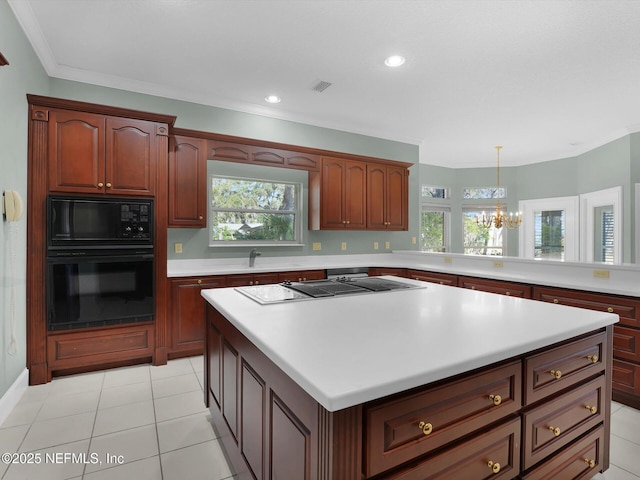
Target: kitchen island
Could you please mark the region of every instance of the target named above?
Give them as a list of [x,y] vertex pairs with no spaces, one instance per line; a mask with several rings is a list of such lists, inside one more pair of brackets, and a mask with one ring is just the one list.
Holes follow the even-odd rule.
[[570,478],[587,478],[607,468],[611,387],[612,326],[618,315],[585,310],[401,279],[420,288],[351,296],[261,305],[232,288],[203,290],[207,306],[205,397],[230,460],[240,478],[278,479],[443,478],[544,478],[545,473],[561,468],[574,474]]

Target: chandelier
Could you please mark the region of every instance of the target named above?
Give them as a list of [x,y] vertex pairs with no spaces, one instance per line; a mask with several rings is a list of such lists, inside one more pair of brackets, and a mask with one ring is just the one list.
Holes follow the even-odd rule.
[[522,213],[520,212],[506,214],[502,212],[500,200],[500,150],[503,146],[497,146],[495,147],[497,154],[497,199],[496,212],[492,215],[488,215],[483,211],[481,216],[476,216],[476,223],[480,226],[487,228],[491,228],[493,225],[497,230],[504,226],[510,229],[516,229],[520,227],[522,223]]

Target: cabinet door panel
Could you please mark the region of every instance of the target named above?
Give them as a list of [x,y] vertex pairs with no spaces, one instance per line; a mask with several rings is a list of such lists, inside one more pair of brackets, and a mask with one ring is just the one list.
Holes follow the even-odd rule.
[[169,161],[169,227],[178,227],[201,228],[206,227],[206,140],[184,137],[175,137],[171,143]]
[[345,206],[345,193],[344,184],[345,168],[344,161],[337,159],[324,158],[322,164],[321,220],[321,228],[344,228],[343,217]]
[[397,230],[402,230],[407,228],[408,211],[407,196],[407,186],[406,169],[399,168],[387,167],[387,173],[386,192],[387,228]]
[[360,162],[346,161],[345,191],[346,195],[345,212],[344,218],[347,222],[346,229],[364,229],[366,225],[366,165]]
[[386,217],[385,213],[386,209],[385,195],[386,185],[386,167],[377,165],[368,165],[367,170],[367,229],[386,229]]
[[242,432],[241,439],[241,450],[254,476],[258,480],[264,479],[264,448],[265,420],[264,416],[266,409],[266,386],[264,380],[247,364],[243,362],[242,373],[241,423]]
[[238,420],[237,416],[238,412],[238,407],[237,403],[238,397],[238,370],[239,356],[237,351],[229,344],[223,340],[223,358],[222,399],[222,409],[223,415],[236,443],[238,442],[238,432],[237,428]]
[[105,121],[103,116],[79,112],[51,111],[49,123],[49,189],[53,191],[87,193],[100,193],[104,191],[104,187],[98,187],[101,182],[104,186],[104,137]]
[[271,479],[295,479],[306,480],[310,478],[310,432],[304,426],[278,397],[272,394],[271,405],[271,424],[270,441],[272,462],[271,467]]
[[154,123],[136,120],[108,117],[106,123],[106,162],[105,185],[107,193],[137,194],[152,195],[155,191],[155,148]]
[[221,333],[215,325],[213,321],[209,320],[209,339],[208,344],[209,354],[209,388],[219,407],[221,402],[220,389],[222,357],[222,338]]

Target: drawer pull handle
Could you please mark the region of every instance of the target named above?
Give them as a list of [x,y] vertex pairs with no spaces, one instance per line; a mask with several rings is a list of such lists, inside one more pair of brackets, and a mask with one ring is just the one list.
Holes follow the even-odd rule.
[[612,307],[608,307],[607,310],[608,313],[614,313],[614,309]]
[[562,375],[562,372],[559,370],[551,370],[549,373],[557,379],[560,379]]
[[559,302],[559,301],[557,298],[553,300],[554,305],[555,304],[558,304]]
[[599,358],[597,355],[591,355],[587,356],[588,361],[589,360],[593,363],[597,363]]
[[433,427],[431,423],[420,422],[419,425],[419,427],[422,431],[424,435],[428,435],[433,432]]
[[494,395],[492,394],[488,396],[493,402],[494,405],[497,406],[501,404],[502,400],[502,399],[500,395]]
[[561,431],[559,427],[555,427],[549,426],[548,428],[556,437],[560,435],[561,433]]
[[490,468],[494,474],[495,474],[499,473],[501,468],[500,463],[496,462],[494,464],[494,462],[490,460],[487,464],[488,468]]
[[585,405],[585,408],[590,411],[591,414],[596,414],[597,412],[597,408],[598,407],[594,406]]
[[594,460],[592,459],[585,458],[584,460],[588,465],[590,468],[594,468],[596,464]]

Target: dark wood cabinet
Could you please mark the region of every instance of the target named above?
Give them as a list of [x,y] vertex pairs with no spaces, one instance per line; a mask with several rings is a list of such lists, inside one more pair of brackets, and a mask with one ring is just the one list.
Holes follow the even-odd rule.
[[408,170],[403,168],[372,164],[367,164],[367,230],[407,230],[408,226]]
[[307,270],[303,271],[279,272],[278,275],[278,282],[281,283],[285,281],[298,282],[316,280],[321,280],[326,278],[325,270]]
[[483,279],[472,277],[459,277],[458,282],[458,287],[476,290],[524,298],[532,298],[532,290],[530,285],[511,282]]
[[278,273],[272,273],[241,274],[237,275],[227,275],[226,280],[227,286],[232,287],[256,285],[274,284],[279,282],[279,278]]
[[369,276],[382,276],[386,275],[402,277],[406,277],[406,269],[402,268],[378,267],[370,267],[368,273]]
[[360,230],[366,228],[366,163],[354,161],[325,157],[322,160],[321,175],[322,173],[320,229],[356,229]]
[[106,116],[97,114],[62,110],[51,110],[49,121],[49,191],[54,192],[83,193],[100,193],[130,195],[151,195],[155,194],[156,161],[155,124],[147,121]]
[[611,294],[578,291],[551,287],[534,286],[533,291],[533,298],[542,301],[558,304],[618,314],[620,319],[619,323],[614,326],[613,351],[614,362],[613,373],[613,399],[640,409],[640,299]]
[[205,302],[200,293],[204,289],[226,287],[226,279],[222,276],[213,276],[211,277],[199,277],[177,278],[170,279],[171,303],[171,316],[170,320],[171,330],[171,350],[168,357],[192,355],[199,355],[203,353],[205,334],[204,314]]
[[178,228],[206,228],[207,191],[207,140],[180,136],[175,136],[170,139],[169,147],[168,198],[168,226]]
[[458,277],[455,275],[443,273],[433,272],[428,272],[417,270],[408,269],[407,274],[408,278],[410,278],[422,281],[433,283],[437,283],[442,285],[457,286],[458,281]]

